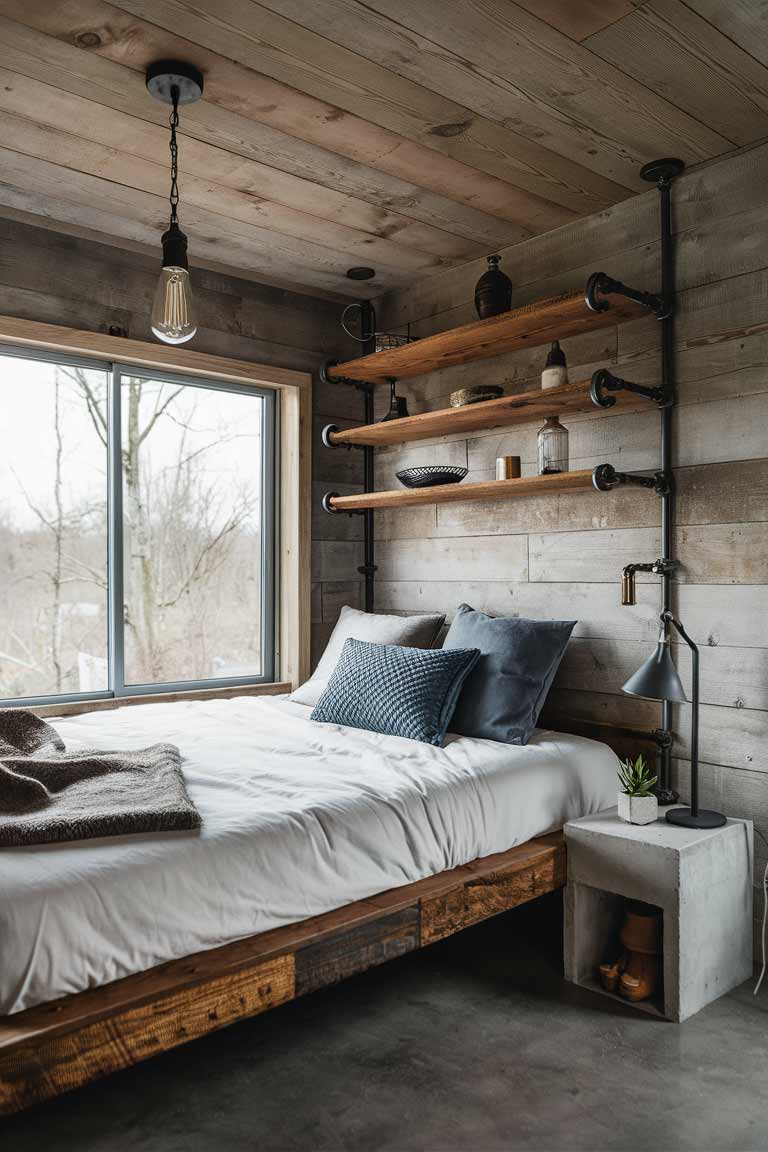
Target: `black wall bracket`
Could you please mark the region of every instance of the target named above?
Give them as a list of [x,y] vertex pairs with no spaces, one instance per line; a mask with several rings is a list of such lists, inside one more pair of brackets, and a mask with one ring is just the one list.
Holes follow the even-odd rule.
[[321,434],[321,439],[324,447],[331,449],[342,447],[342,445],[337,444],[331,439],[332,435],[336,434],[341,431],[338,425],[330,423],[323,427]]
[[362,444],[338,443],[332,438],[337,434],[343,430],[337,425],[332,423],[327,425],[322,429],[321,436],[322,443],[326,448],[335,449],[344,448],[348,450],[355,449],[364,450],[369,446]]
[[673,396],[663,388],[640,385],[616,376],[607,369],[603,368],[596,371],[591,378],[590,395],[593,402],[596,406],[605,408],[612,407],[616,402],[616,397],[610,393],[626,391],[639,395],[656,402],[659,407],[667,407],[674,402]]
[[660,750],[665,751],[671,750],[674,738],[672,732],[667,729],[661,728],[657,728],[648,734],[656,743]]
[[321,365],[318,371],[319,377],[322,383],[334,385],[341,384],[352,386],[363,392],[373,389],[374,385],[369,382],[334,374],[333,375],[332,370],[339,362],[334,359],[327,359]]
[[654,490],[658,496],[667,496],[671,494],[672,488],[672,479],[669,473],[657,472],[652,476],[618,471],[610,464],[604,463],[594,468],[592,476],[592,483],[597,490],[603,492],[611,491],[615,487],[623,485],[632,485]]
[[622,730],[626,735],[650,741],[656,744],[657,748],[662,751],[671,749],[674,741],[674,737],[672,732],[663,728],[658,728],[651,730],[639,730],[631,728],[627,728]]
[[348,379],[340,376],[336,376],[331,373],[331,369],[338,364],[338,360],[334,359],[326,359],[321,365],[318,372],[319,377],[322,383],[328,384],[351,383]]
[[671,575],[680,566],[677,560],[658,558],[654,562],[632,563],[625,566],[624,572],[630,573],[643,572],[649,572],[658,575]]
[[610,306],[609,302],[603,297],[613,294],[621,295],[653,311],[658,319],[664,319],[671,314],[672,304],[662,295],[632,288],[602,272],[596,272],[589,276],[585,291],[585,301],[590,310],[597,312],[606,311]]
[[335,507],[332,502],[334,499],[338,498],[340,494],[334,491],[329,491],[324,494],[321,501],[321,506],[325,512],[334,515],[346,514],[350,516],[359,515],[364,515],[364,509],[343,509]]
[[[657,748],[657,760],[661,760],[661,773],[667,772],[665,764],[670,757],[674,743],[674,733],[668,728],[661,727],[640,734],[655,743]],[[657,772],[658,782],[654,789],[660,804],[667,804],[676,803],[678,796],[669,786],[667,777],[667,783],[665,783],[663,777],[659,777],[659,768],[657,764]]]
[[[321,501],[321,506],[325,512],[334,515],[338,515],[345,514],[349,516],[365,516],[367,509],[356,509],[338,508],[333,505],[332,501],[339,497],[339,493],[333,491],[329,491],[324,494]],[[358,571],[363,571],[359,567]]]

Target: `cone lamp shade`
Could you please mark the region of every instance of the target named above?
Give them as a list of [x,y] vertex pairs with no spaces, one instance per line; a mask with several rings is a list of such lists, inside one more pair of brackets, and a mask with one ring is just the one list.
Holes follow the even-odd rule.
[[623,686],[623,692],[632,695],[652,699],[686,703],[687,699],[681,681],[672,659],[668,640],[662,635],[659,640],[656,650],[628,680]]

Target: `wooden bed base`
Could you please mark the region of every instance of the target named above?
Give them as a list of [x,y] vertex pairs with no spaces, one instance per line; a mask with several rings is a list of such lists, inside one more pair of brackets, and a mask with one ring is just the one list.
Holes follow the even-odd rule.
[[0,1019],[0,1115],[11,1114],[194,1039],[446,937],[473,924],[565,885],[565,848],[562,833],[554,833],[497,854],[295,924],[166,964],[103,986]]

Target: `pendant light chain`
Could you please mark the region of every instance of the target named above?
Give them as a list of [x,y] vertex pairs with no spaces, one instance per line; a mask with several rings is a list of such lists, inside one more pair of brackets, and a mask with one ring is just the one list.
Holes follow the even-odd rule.
[[176,130],[179,125],[178,105],[179,101],[179,88],[174,85],[171,89],[171,93],[173,108],[169,121],[171,131],[170,140],[171,170],[171,186],[169,199],[171,210],[170,223],[174,224],[178,222],[177,211],[179,200],[178,177],[178,148],[176,136]]
[[188,238],[179,226],[178,209],[180,201],[177,132],[180,123],[179,107],[202,99],[204,79],[199,69],[183,61],[164,59],[151,64],[147,70],[146,83],[149,93],[167,107],[171,104],[172,110],[168,120],[170,132],[170,190],[169,194],[170,216],[169,226],[161,235],[162,265],[151,309],[150,324],[153,335],[164,343],[173,345],[182,344],[193,338],[197,330],[197,316],[189,271],[188,250]]

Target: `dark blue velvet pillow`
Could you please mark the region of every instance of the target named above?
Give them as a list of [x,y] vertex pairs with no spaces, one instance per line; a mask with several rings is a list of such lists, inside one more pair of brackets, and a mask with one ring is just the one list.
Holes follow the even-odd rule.
[[311,716],[312,720],[358,728],[389,735],[394,735],[441,746],[463,683],[479,656],[478,650],[432,650],[371,643],[348,638],[345,642],[336,667]]
[[538,717],[563,655],[575,621],[530,620],[519,618],[493,618],[463,603],[459,608],[444,641],[443,650],[479,649],[482,654],[464,683],[450,726],[451,732],[513,744],[526,744],[535,729]]

